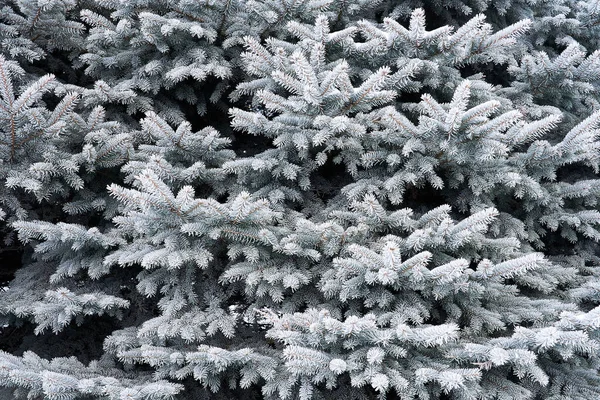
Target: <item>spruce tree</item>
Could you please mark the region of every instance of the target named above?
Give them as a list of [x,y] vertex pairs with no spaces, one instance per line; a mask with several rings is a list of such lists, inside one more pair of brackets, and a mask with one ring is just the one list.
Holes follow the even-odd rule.
[[1,399],[91,400],[246,399],[591,400],[600,396],[600,4],[591,0],[192,0],[3,0],[0,9],[0,234],[0,395]]

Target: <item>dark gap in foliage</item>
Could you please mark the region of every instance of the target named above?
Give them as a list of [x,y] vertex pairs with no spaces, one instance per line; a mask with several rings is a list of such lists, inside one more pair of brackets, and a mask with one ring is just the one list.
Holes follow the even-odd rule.
[[403,104],[412,103],[420,103],[421,99],[421,95],[422,96],[424,92],[420,91],[415,91],[417,92],[402,92],[399,97],[397,97],[398,104],[399,103]]
[[444,26],[449,25],[449,21],[454,21],[453,14],[449,9],[441,7],[437,9],[433,9],[432,7],[422,7],[425,13],[426,30],[431,31]]
[[[219,392],[220,397],[222,393],[224,399],[232,399],[255,400],[262,400],[265,398],[262,394],[260,386],[256,384],[251,385],[249,388],[242,388],[237,385],[234,388],[230,387],[230,381],[226,379],[221,379],[221,384]],[[194,400],[211,400],[215,398],[215,394],[207,388],[200,388],[193,393],[198,393],[200,397],[194,397]],[[190,377],[183,381],[186,387],[196,387],[200,385],[197,381]]]
[[407,207],[412,209],[416,214],[425,213],[435,208],[445,204],[449,204],[447,197],[444,192],[433,188],[429,183],[425,183],[420,186],[408,185],[404,194],[402,203],[398,206],[394,207],[393,210],[405,208]]
[[[211,196],[214,192],[213,188],[209,185],[204,183],[198,183],[194,185],[193,186],[196,199],[197,198],[207,198]],[[179,187],[176,189],[178,190],[181,188]]]
[[54,110],[55,108],[59,103],[62,98],[57,96],[52,92],[46,92],[42,97],[42,102],[46,105],[49,110]]
[[[225,192],[226,193],[221,193],[217,195],[213,196],[216,201],[220,203],[226,203],[229,196],[229,193]],[[201,196],[196,196],[199,197]]]
[[130,114],[131,118],[138,122],[142,120],[146,116],[144,112],[139,111],[134,112],[136,113]]
[[[213,112],[209,111],[205,116],[199,116],[196,114],[196,122],[202,122],[206,125],[195,125],[200,129],[206,126],[211,126],[218,130],[221,136],[229,138],[232,142],[228,148],[235,152],[237,157],[251,157],[270,149],[274,148],[272,141],[273,139],[263,135],[254,135],[241,131],[232,129],[230,123],[231,118],[228,113],[229,109],[218,109]],[[243,110],[254,110],[253,105],[249,99],[243,99],[238,102]],[[195,113],[195,109],[191,112]]]
[[[542,45],[542,46],[545,50],[547,52],[551,55],[551,58],[558,55],[564,51],[568,46],[568,45],[569,44],[564,41],[556,40],[557,38],[552,36],[548,36],[544,41]],[[553,54],[547,50],[554,50],[556,54]]]
[[445,3],[442,1],[438,3],[436,8],[429,6],[421,7],[425,9],[427,31],[430,31],[445,26],[453,26],[455,31],[473,18],[483,10],[478,4],[466,4],[471,8],[471,12],[465,13],[456,6],[441,6]]
[[432,300],[432,305],[429,309],[430,313],[429,317],[425,320],[425,324],[440,325],[450,322],[448,320],[448,314],[444,308],[442,301]]
[[264,151],[273,148],[272,139],[264,136],[256,136],[242,132],[236,132],[229,137],[232,141],[230,149],[235,151],[238,157],[251,157],[263,152]]
[[490,62],[487,63],[467,64],[459,68],[460,73],[462,78],[468,78],[476,74],[481,73],[484,75],[486,82],[495,86],[499,85],[503,87],[509,87],[513,80],[505,64],[497,64]]
[[32,324],[26,321],[18,320],[20,321],[11,321],[10,326],[0,327],[0,350],[12,353],[17,349],[18,349],[23,339],[27,334],[31,334],[33,330]]
[[325,164],[320,167],[312,173],[310,178],[311,180],[312,186],[310,190],[316,194],[324,203],[338,195],[343,187],[353,182],[354,181],[343,163],[336,163],[332,160],[336,157],[336,154],[330,154]]
[[[14,277],[15,272],[22,267],[23,247],[18,245],[17,246],[1,248],[0,251],[0,294],[2,291],[2,287],[7,286]],[[0,339],[0,343],[2,342]]]
[[69,357],[74,356],[81,362],[86,364],[95,359],[99,359],[103,353],[103,342],[106,336],[120,328],[119,321],[114,318],[106,316],[87,316],[84,323],[78,327],[74,322],[57,334],[49,330],[37,335],[34,334],[35,325],[27,321],[20,326],[7,328],[0,332],[0,348],[15,355],[20,356],[26,351],[33,351],[42,358],[51,359],[57,357]]
[[530,299],[543,298],[547,295],[543,292],[533,287],[528,286],[524,285],[521,283],[516,283],[519,289],[520,294]]
[[570,183],[574,183],[583,180],[595,180],[600,179],[599,175],[593,171],[591,167],[577,163],[573,164],[568,164],[561,166],[556,169],[556,177],[555,181]]
[[55,49],[51,54],[49,54],[43,59],[34,61],[31,65],[31,68],[41,75],[51,73],[55,76],[58,81],[68,84],[75,84],[81,87],[92,88],[96,80],[85,73],[84,68],[72,68],[71,64],[73,57],[72,52],[68,51]]
[[[216,88],[223,80],[213,76],[208,76],[204,81],[198,82],[189,78],[178,85],[190,85],[195,86],[194,95],[203,97],[203,101],[206,106],[206,111],[203,115],[199,115],[196,105],[184,100],[179,100],[178,104],[186,119],[191,125],[193,131],[198,131],[208,126],[212,126],[224,134],[227,129],[230,129],[228,112],[228,108],[223,106],[222,102],[212,103],[210,97]],[[225,92],[222,97],[226,98],[229,92]]]
[[[522,379],[517,376],[513,368],[511,368],[509,373],[506,376],[507,380],[517,385],[522,384]],[[536,400],[538,400],[537,398],[536,396]]]
[[[541,238],[545,246],[544,253],[547,257],[571,254],[573,245],[566,241],[566,239],[561,236],[561,226],[559,225],[558,231],[552,231],[546,228],[546,234]],[[578,236],[582,236],[579,233]]]

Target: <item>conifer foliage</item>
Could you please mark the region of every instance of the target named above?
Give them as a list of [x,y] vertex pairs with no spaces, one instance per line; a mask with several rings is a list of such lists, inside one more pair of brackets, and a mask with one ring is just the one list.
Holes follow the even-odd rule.
[[248,399],[588,400],[600,398],[600,2],[593,0],[420,0],[3,0],[0,7],[0,277],[6,277],[0,292],[0,397],[4,399],[91,400]]

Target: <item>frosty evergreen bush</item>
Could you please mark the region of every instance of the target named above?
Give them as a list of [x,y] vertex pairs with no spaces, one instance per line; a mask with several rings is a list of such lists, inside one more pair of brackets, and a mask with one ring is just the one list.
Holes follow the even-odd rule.
[[586,400],[600,398],[600,87],[600,2],[593,0],[5,0],[0,2],[0,275],[10,277],[0,293],[0,399],[60,400],[341,399]]

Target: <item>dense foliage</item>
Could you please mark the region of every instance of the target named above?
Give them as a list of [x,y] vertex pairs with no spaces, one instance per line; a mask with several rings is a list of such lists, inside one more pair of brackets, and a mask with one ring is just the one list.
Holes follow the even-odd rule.
[[384,399],[587,400],[600,398],[600,178],[600,1],[594,0],[0,0],[0,278],[6,282],[0,294],[0,397],[8,399],[90,400],[237,399]]

